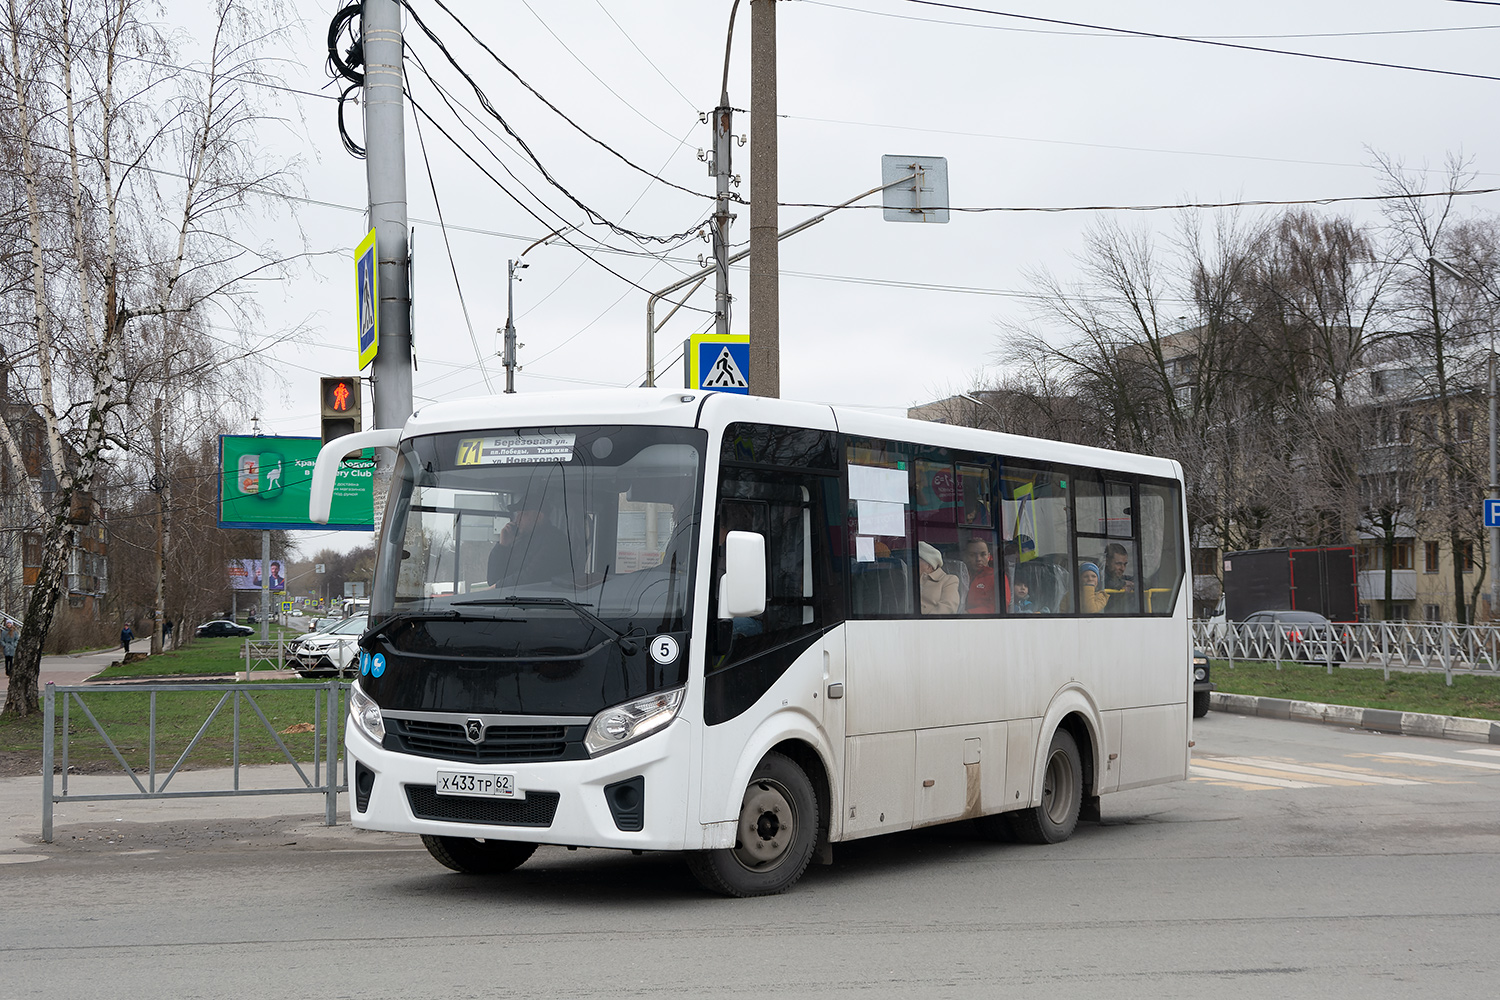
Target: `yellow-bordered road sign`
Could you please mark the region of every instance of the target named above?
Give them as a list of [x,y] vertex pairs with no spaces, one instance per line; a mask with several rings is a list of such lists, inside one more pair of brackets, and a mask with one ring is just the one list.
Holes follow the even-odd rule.
[[697,334],[690,338],[689,352],[690,386],[699,389],[748,394],[749,354],[749,336],[741,334]]
[[358,368],[363,371],[374,359],[378,349],[378,270],[376,246],[376,230],[372,229],[356,249],[357,318],[358,322]]

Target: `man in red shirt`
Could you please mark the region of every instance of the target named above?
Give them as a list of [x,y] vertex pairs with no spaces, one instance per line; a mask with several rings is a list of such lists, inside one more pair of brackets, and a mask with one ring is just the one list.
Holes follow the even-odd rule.
[[983,537],[973,537],[965,545],[964,560],[969,570],[970,581],[964,613],[979,614],[993,614],[997,612],[997,580],[988,543]]

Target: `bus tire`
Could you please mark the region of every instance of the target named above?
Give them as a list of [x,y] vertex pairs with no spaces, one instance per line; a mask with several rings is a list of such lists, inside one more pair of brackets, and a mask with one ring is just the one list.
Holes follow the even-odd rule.
[[1058,729],[1053,736],[1047,754],[1043,775],[1042,802],[1034,808],[1010,813],[1012,827],[1018,839],[1028,843],[1051,844],[1066,840],[1072,833],[1078,821],[1083,791],[1082,770],[1076,741],[1066,730]]
[[1193,707],[1192,714],[1194,718],[1201,718],[1207,715],[1210,709],[1210,692],[1206,691],[1194,692],[1193,699]]
[[461,873],[475,875],[490,875],[507,873],[518,867],[531,857],[538,845],[533,843],[496,840],[486,840],[464,837],[422,835],[421,840],[432,857],[450,869]]
[[810,780],[797,764],[782,754],[771,752],[758,764],[746,788],[738,819],[736,845],[732,848],[692,852],[687,855],[688,868],[704,888],[727,896],[746,897],[779,894],[792,886],[807,868],[817,843],[819,824],[819,802]]

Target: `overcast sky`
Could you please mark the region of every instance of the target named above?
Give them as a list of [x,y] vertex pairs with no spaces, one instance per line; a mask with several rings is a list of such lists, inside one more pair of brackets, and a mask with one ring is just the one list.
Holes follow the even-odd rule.
[[[1500,81],[1337,62],[1048,24],[902,0],[782,0],[778,5],[781,202],[834,204],[879,184],[881,154],[945,156],[954,207],[1020,208],[1336,198],[1376,193],[1370,150],[1440,171],[1449,152],[1471,155],[1480,187],[1500,186],[1493,111]],[[1001,322],[1030,316],[1025,271],[1045,267],[1066,278],[1095,211],[954,213],[946,226],[885,223],[878,208],[846,210],[781,244],[782,395],[896,411],[971,384],[995,350]],[[582,212],[542,178],[437,49],[407,18],[409,48],[472,117],[466,132],[410,59],[408,83],[418,103],[530,208],[522,209],[429,122],[406,119],[407,184],[415,244],[415,403],[476,395],[504,386],[496,331],[505,324],[505,262],[558,225],[582,222]],[[697,153],[712,142],[698,115],[718,102],[730,0],[448,0],[452,11],[516,73],[591,136],[650,173],[709,196],[714,185]],[[267,144],[305,159],[299,220],[312,251],[345,251],[266,294],[267,336],[302,323],[305,332],[272,348],[263,431],[316,434],[315,377],[355,370],[352,249],[365,233],[365,165],[342,151],[322,64],[325,31],[336,4],[303,4],[285,74],[302,121],[266,135]],[[1499,76],[1500,5],[1432,0],[1212,5],[1171,2],[974,1],[967,7],[1456,73]],[[637,384],[644,372],[645,293],[560,243],[534,247],[515,295],[523,393]],[[606,219],[645,234],[670,235],[692,227],[711,211],[711,201],[672,189],[629,167],[539,102],[431,0],[411,2],[559,184]],[[644,289],[660,289],[696,268],[710,245],[695,241],[660,258],[599,252],[594,256]],[[711,324],[711,282],[659,334],[658,358],[670,360],[687,336]],[[729,88],[731,105],[749,109],[749,0],[735,24]],[[744,271],[734,273],[733,333],[748,332]],[[641,248],[599,226],[584,226],[580,246],[596,239],[639,254]],[[1122,221],[1170,232],[1172,213],[1131,212]],[[752,137],[734,156],[747,198]],[[818,211],[789,205],[779,213],[784,228]],[[732,241],[748,240],[748,207],[738,206]],[[1494,210],[1496,195],[1464,199],[1465,211]],[[439,206],[450,225],[451,260],[438,226]],[[286,238],[285,228],[268,220],[263,238]],[[1374,205],[1337,209],[1374,220]],[[749,113],[736,116],[735,133],[749,134]],[[680,368],[670,369],[658,384],[680,384]]]

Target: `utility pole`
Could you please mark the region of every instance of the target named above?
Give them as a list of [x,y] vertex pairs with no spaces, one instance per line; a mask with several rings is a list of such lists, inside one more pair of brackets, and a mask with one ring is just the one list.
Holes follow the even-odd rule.
[[[412,346],[410,324],[409,239],[404,151],[404,83],[401,9],[396,0],[363,0],[361,21],[364,64],[364,114],[369,221],[376,234],[379,301],[376,307],[379,327],[379,351],[370,366],[375,429],[402,427],[412,411]],[[388,454],[381,465],[388,470]]]
[[752,395],[779,397],[779,291],[777,125],[777,81],[775,0],[751,0],[751,171],[749,310],[749,390]]
[[502,359],[506,374],[506,382],[504,392],[510,394],[515,392],[514,381],[514,373],[520,367],[517,363],[517,346],[513,310],[513,284],[517,279],[515,275],[517,270],[526,269],[529,265],[519,260],[508,260],[507,305],[507,319],[504,332]]
[[729,67],[729,48],[732,42],[733,12],[726,44],[724,71],[719,105],[712,114],[713,150],[709,171],[716,179],[716,196],[712,232],[712,244],[715,267],[715,334],[724,335],[730,333],[729,254],[729,229],[733,217],[729,210],[730,182],[739,183],[732,173],[733,115],[727,90]]

